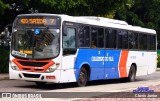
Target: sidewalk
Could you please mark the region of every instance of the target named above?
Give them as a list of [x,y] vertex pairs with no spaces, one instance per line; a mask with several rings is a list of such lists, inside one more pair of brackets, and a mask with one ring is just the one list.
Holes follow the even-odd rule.
[[[0,74],[0,80],[8,80],[9,78],[9,74],[7,73],[5,74]],[[160,67],[159,69],[158,67],[156,71],[160,71]]]
[[9,74],[8,73],[6,74],[0,74],[0,80],[8,80],[9,78]]
[[159,66],[156,70],[156,71],[160,71],[160,67]]
[[[160,84],[156,84],[156,85],[149,86],[149,89],[154,91],[156,93],[142,93],[142,92],[138,94],[139,93],[135,93],[135,95],[132,94],[133,90],[131,90],[127,91],[127,90],[120,93],[119,92],[115,93],[111,93],[103,95],[92,97],[94,98],[85,98],[77,100],[73,100],[76,101],[160,101],[160,95],[159,97],[160,88]],[[152,95],[149,97],[145,97],[149,95],[150,95]],[[153,95],[157,95],[153,97],[151,97]],[[132,95],[131,96],[131,97],[128,96]]]

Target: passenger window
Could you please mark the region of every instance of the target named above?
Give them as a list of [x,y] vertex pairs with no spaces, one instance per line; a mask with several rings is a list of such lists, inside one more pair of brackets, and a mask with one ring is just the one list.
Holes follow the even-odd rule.
[[139,33],[139,49],[142,50],[147,50],[147,34],[145,34]]
[[63,34],[63,48],[76,48],[75,41],[75,37],[76,29],[74,28],[67,28],[67,32],[64,36]]
[[106,29],[105,31],[105,35],[106,39],[105,40],[106,44],[106,48],[116,48],[117,46],[117,35],[115,30],[110,29]]
[[156,36],[154,35],[148,35],[148,50],[156,50]]
[[96,48],[97,46],[97,32],[98,32],[97,28],[92,27],[91,32],[91,38],[92,36],[91,41],[91,46],[92,48]]
[[128,34],[129,38],[128,36],[129,48],[130,49],[138,49],[138,33],[129,31]]
[[100,48],[104,48],[104,29],[103,28],[99,28],[98,31],[98,46],[96,47]]
[[118,48],[123,49],[128,49],[128,36],[127,31],[123,30],[117,30],[118,38]]
[[89,47],[90,45],[90,34],[89,27],[87,26],[80,26],[79,37],[79,47]]

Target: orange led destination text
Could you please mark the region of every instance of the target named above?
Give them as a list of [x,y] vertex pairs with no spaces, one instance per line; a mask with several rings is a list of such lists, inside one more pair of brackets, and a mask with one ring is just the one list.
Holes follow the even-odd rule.
[[21,19],[21,23],[24,24],[46,24],[47,23],[46,19],[39,19],[41,18],[33,19],[35,18],[31,19],[27,19],[23,18],[25,19]]

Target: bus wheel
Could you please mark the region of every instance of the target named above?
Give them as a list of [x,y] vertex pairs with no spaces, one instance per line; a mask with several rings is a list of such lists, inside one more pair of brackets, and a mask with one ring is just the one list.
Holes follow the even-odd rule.
[[133,66],[132,64],[130,69],[128,78],[127,78],[129,82],[131,82],[135,81],[136,75],[136,69],[134,65]]
[[35,82],[37,86],[40,86],[41,87],[46,85],[46,82]]
[[87,81],[87,73],[86,69],[82,67],[82,68],[79,75],[77,83],[77,86],[81,87],[86,85]]

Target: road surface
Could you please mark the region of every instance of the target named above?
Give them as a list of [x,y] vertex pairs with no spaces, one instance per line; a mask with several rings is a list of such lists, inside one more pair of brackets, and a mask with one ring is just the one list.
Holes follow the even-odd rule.
[[[75,83],[55,84],[48,84],[44,87],[40,87],[36,86],[34,82],[29,82],[18,80],[4,80],[0,81],[0,91],[3,92],[118,92],[131,91],[138,88],[139,87],[143,87],[156,85],[160,84],[160,71],[156,71],[155,73],[145,76],[143,76],[137,77],[135,82],[120,82],[122,81],[118,79],[114,80],[109,80],[93,81],[89,82],[87,86],[85,87],[77,87],[76,88]],[[70,100],[74,98],[72,98],[58,98],[62,100]],[[2,100],[4,101],[4,99]]]

